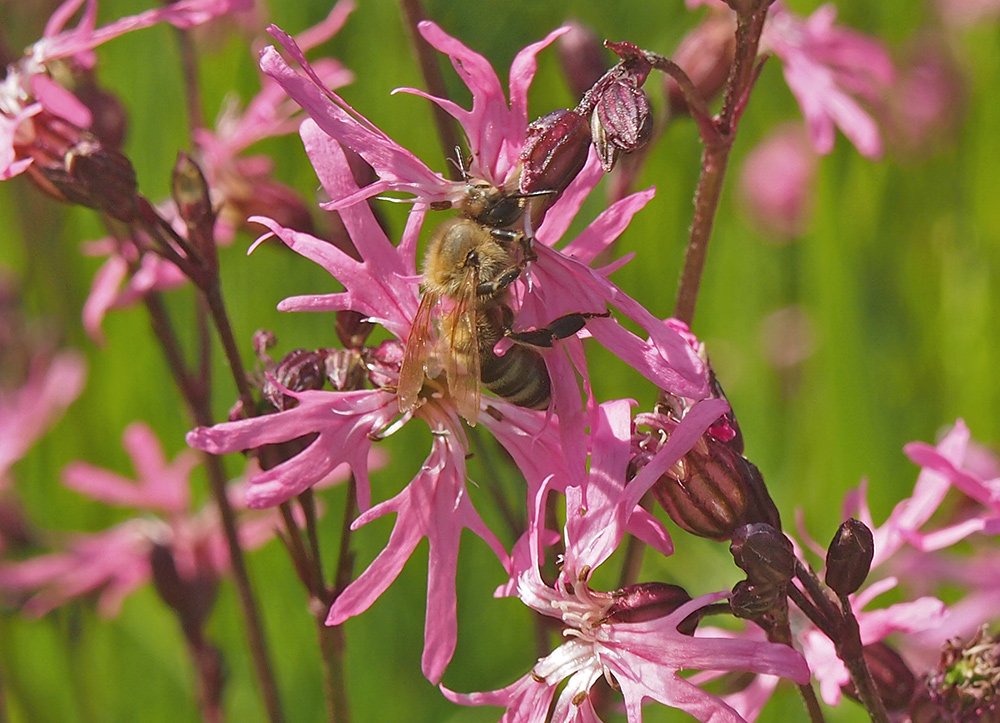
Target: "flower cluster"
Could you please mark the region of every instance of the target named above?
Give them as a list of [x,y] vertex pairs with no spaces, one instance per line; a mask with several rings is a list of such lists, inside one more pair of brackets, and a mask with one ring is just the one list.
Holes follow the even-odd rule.
[[[368,608],[392,582],[422,537],[430,544],[423,671],[432,682],[439,682],[455,650],[457,635],[455,578],[460,532],[468,527],[492,548],[510,579],[497,592],[520,597],[531,608],[562,619],[576,642],[561,648],[518,684],[494,694],[448,695],[460,703],[505,705],[512,716],[532,719],[548,706],[560,681],[571,675],[574,682],[560,695],[566,716],[594,714],[587,692],[601,674],[623,687],[630,718],[638,719],[644,697],[706,715],[737,719],[728,705],[677,677],[681,669],[748,670],[805,680],[807,670],[792,649],[767,643],[692,637],[676,630],[684,617],[721,596],[715,593],[650,618],[642,624],[606,622],[609,605],[623,595],[592,590],[589,576],[630,532],[667,555],[673,550],[663,525],[638,504],[643,495],[727,409],[724,400],[711,398],[707,366],[681,323],[657,319],[608,279],[618,264],[596,270],[588,265],[602,254],[652,196],[652,191],[637,192],[611,205],[571,241],[559,243],[602,173],[595,153],[552,200],[537,226],[527,226],[531,212],[514,212],[500,233],[531,238],[531,260],[509,287],[510,334],[545,338],[547,325],[577,314],[585,314],[588,334],[668,394],[688,400],[688,410],[653,459],[628,483],[632,433],[630,406],[625,400],[595,404],[576,324],[571,334],[552,333],[535,353],[543,357],[552,385],[549,411],[524,409],[500,397],[484,396],[471,411],[431,378],[414,408],[402,408],[395,393],[406,347],[414,342],[413,325],[422,296],[417,271],[417,242],[423,224],[440,225],[441,209],[454,208],[490,232],[482,216],[468,210],[471,197],[482,189],[495,189],[513,199],[531,142],[526,100],[538,53],[566,30],[562,28],[516,55],[506,96],[487,60],[427,21],[419,26],[424,40],[449,57],[473,96],[471,110],[430,97],[462,125],[471,155],[462,180],[449,181],[381,131],[322,82],[291,37],[276,28],[271,31],[299,67],[294,69],[273,46],[262,51],[261,65],[310,115],[299,131],[324,190],[351,237],[356,256],[268,217],[255,218],[286,246],[321,265],[345,287],[343,293],[285,299],[279,309],[360,313],[396,337],[363,353],[371,389],[286,391],[295,404],[272,415],[193,430],[188,443],[216,454],[308,437],[312,441],[303,451],[249,479],[248,502],[257,508],[281,503],[304,491],[329,469],[346,461],[357,479],[358,527],[392,512],[397,518],[384,551],[335,599],[326,622],[336,625]],[[466,487],[465,458],[470,452],[461,417],[486,427],[516,462],[526,482],[527,528],[509,554],[472,505]],[[421,418],[433,434],[430,454],[410,483],[396,497],[376,503],[365,460],[372,446],[412,418]],[[398,244],[390,241],[365,201],[388,191],[412,196],[413,209]],[[544,550],[556,539],[544,512],[554,494],[566,495],[566,539],[559,582],[543,581]],[[360,154],[373,168],[377,180],[359,188],[344,151]],[[638,337],[607,312],[622,314],[649,335]],[[571,669],[558,662],[568,655],[576,660]],[[508,339],[496,351],[513,354]]]

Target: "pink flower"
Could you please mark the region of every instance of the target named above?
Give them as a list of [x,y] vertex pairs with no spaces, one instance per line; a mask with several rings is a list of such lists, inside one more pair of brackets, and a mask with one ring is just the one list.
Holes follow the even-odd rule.
[[[592,573],[618,546],[642,495],[662,472],[679,459],[726,407],[724,402],[713,400],[700,403],[650,463],[629,485],[624,484],[630,449],[630,415],[628,401],[609,402],[600,406],[593,435],[590,471],[582,486],[566,489],[565,558],[559,578],[550,588],[540,576],[538,525],[533,528],[529,549],[533,565],[521,574],[517,588],[520,599],[539,613],[562,621],[567,642],[537,662],[530,673],[504,689],[483,693],[460,694],[441,687],[448,699],[464,705],[495,705],[505,707],[504,721],[546,720],[558,687],[566,680],[552,714],[552,720],[593,721],[598,718],[588,693],[595,682],[603,676],[622,692],[629,721],[641,721],[641,705],[646,698],[681,709],[702,720],[742,720],[732,708],[678,675],[682,669],[743,670],[787,676],[802,682],[809,676],[801,657],[788,647],[752,641],[697,637],[681,634],[676,627],[695,610],[725,596],[713,593],[691,601],[664,616],[638,622],[621,621],[611,615],[615,595],[592,590],[589,583]],[[533,500],[539,511],[544,505],[544,493]]]
[[835,26],[836,9],[831,5],[823,5],[808,18],[802,19],[787,10],[780,0],[771,6],[761,40],[762,52],[772,52],[781,59],[786,82],[798,101],[806,120],[813,145],[817,152],[825,154],[833,149],[835,126],[840,128],[863,156],[875,158],[882,154],[882,140],[877,124],[856,98],[867,103],[878,103],[893,80],[894,71],[887,51],[878,41],[856,32]]
[[[286,98],[281,86],[264,76],[260,91],[241,112],[234,98],[224,106],[214,129],[198,129],[195,133],[196,156],[208,182],[214,204],[219,211],[214,236],[217,243],[228,244],[248,215],[266,213],[286,222],[308,222],[308,211],[293,190],[272,180],[272,159],[263,155],[248,156],[243,153],[259,141],[295,132],[301,121],[298,105]],[[109,310],[130,307],[152,291],[166,291],[184,285],[187,279],[177,267],[154,252],[138,248],[132,242],[108,237],[86,245],[85,254],[109,257],[96,274],[83,310],[84,327],[94,341],[102,342],[101,324]],[[327,18],[297,36],[302,47],[307,50],[327,40],[342,28],[354,6],[352,1],[343,0],[332,9]],[[322,60],[316,66],[320,77],[333,87],[339,87],[351,81],[351,74],[334,60]],[[159,211],[182,235],[187,233],[172,201],[160,205]],[[151,245],[141,230],[135,230],[138,237]]]
[[747,155],[740,174],[740,191],[746,208],[763,233],[778,241],[798,237],[805,231],[811,212],[811,204],[818,158],[809,143],[804,129],[796,124],[787,124],[773,131]]
[[31,363],[26,381],[19,387],[12,390],[0,390],[0,487],[13,464],[23,457],[33,444],[81,392],[85,375],[84,360],[74,352],[63,352],[49,359],[37,358]]
[[[94,48],[123,34],[165,22],[180,28],[191,28],[228,13],[243,11],[252,7],[250,0],[182,0],[132,16],[127,16],[101,28],[96,26],[97,0],[66,0],[47,22],[42,38],[32,45],[20,61],[8,67],[7,74],[0,85],[0,180],[5,180],[21,173],[31,164],[31,158],[18,150],[32,143],[38,130],[32,124],[51,115],[81,129],[89,129],[92,123],[91,111],[70,92],[57,84],[48,74],[48,64],[58,60],[70,60],[79,67],[89,69],[95,65]],[[76,27],[67,28],[68,23],[82,9]]]
[[[100,614],[110,616],[117,614],[125,597],[152,578],[155,551],[167,551],[170,565],[186,584],[214,584],[229,567],[228,548],[215,505],[191,513],[189,476],[197,460],[191,451],[180,454],[172,463],[167,461],[152,431],[143,424],[134,424],[125,431],[124,444],[139,477],[135,481],[81,462],[68,466],[63,476],[67,486],[104,503],[125,506],[151,513],[129,520],[100,533],[74,535],[68,539],[64,551],[45,554],[22,562],[0,565],[0,590],[9,596],[29,594],[23,608],[31,615],[42,615],[83,595],[97,594]],[[240,538],[245,549],[257,548],[272,536],[278,519],[271,514],[240,519]],[[231,488],[234,505],[239,506],[239,494]]]
[[[278,82],[306,111],[323,131],[362,157],[374,168],[380,180],[348,196],[334,196],[329,207],[340,208],[387,191],[410,193],[419,207],[434,204],[438,206],[461,202],[467,192],[466,181],[452,182],[432,170],[412,153],[395,142],[325,85],[310,66],[295,43],[286,33],[272,26],[270,32],[306,73],[305,78],[291,68],[273,47],[266,48],[261,55],[261,68]],[[426,21],[418,26],[425,40],[440,51],[449,55],[456,70],[472,94],[473,106],[468,111],[445,99],[434,98],[414,89],[401,90],[430,98],[460,122],[468,138],[472,159],[468,170],[471,177],[502,187],[515,173],[527,130],[527,91],[536,70],[535,55],[568,29],[561,28],[517,54],[511,66],[508,100],[495,73],[487,60],[444,32],[434,23]]]
[[[620,291],[605,277],[619,265],[594,272],[587,265],[625,229],[633,214],[651,198],[651,192],[635,194],[609,207],[583,234],[556,253],[544,247],[558,243],[602,173],[595,157],[549,210],[536,232],[538,258],[514,285],[515,330],[542,327],[564,314],[581,312],[602,313],[611,305],[639,324],[651,337],[642,341],[611,319],[594,319],[587,325],[590,333],[659,386],[692,398],[703,398],[708,391],[704,365],[674,331]],[[304,77],[291,68],[272,47],[263,51],[260,67],[275,79],[307,110],[315,125],[307,124],[302,128],[308,154],[321,179],[331,175],[343,153],[319,136],[324,135],[364,157],[373,167],[380,180],[361,189],[325,180],[324,189],[334,201],[328,206],[344,210],[362,199],[390,190],[414,194],[417,213],[430,205],[458,203],[468,191],[468,183],[447,181],[398,144],[324,86],[293,41],[278,29],[271,30],[305,71]],[[427,22],[420,29],[430,43],[449,55],[473,94],[473,109],[466,111],[447,101],[433,98],[462,123],[474,155],[469,177],[501,186],[517,173],[517,160],[527,132],[526,90],[534,73],[536,53],[563,31],[555,31],[544,40],[523,50],[512,63],[509,107],[488,61]],[[414,249],[406,240],[413,227],[413,215],[400,248],[414,283],[416,265]],[[277,234],[287,239],[289,230]]]

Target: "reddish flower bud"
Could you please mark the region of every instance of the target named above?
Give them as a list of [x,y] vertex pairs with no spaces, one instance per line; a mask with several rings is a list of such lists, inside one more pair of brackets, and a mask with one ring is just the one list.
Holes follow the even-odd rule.
[[178,614],[184,627],[198,630],[207,618],[215,602],[218,585],[214,578],[199,574],[191,580],[182,577],[175,564],[172,548],[167,545],[153,544],[150,554],[150,565],[153,584],[161,599]]
[[361,389],[364,385],[366,371],[362,363],[362,357],[357,349],[332,349],[327,351],[324,366],[326,379],[337,391],[348,391]]
[[573,21],[568,24],[570,30],[559,38],[557,47],[563,71],[575,96],[583,96],[601,77],[605,72],[607,67],[602,44],[596,35],[587,27],[577,22]]
[[563,109],[552,112],[538,119],[529,125],[524,146],[521,152],[522,170],[518,187],[522,193],[552,191],[551,195],[544,205],[550,205],[578,174],[585,164],[588,155],[590,140],[590,130],[584,117],[575,111]]
[[863,523],[858,520],[851,518],[840,525],[827,550],[825,581],[830,588],[840,595],[849,595],[856,591],[863,583],[869,572],[874,553],[874,543],[872,531]]
[[641,89],[652,67],[644,52],[634,44],[626,42],[605,42],[606,46],[621,57],[622,61],[600,78],[582,98],[576,109],[581,116],[590,116],[591,134],[594,145],[605,171],[610,171],[620,154],[634,151],[647,141],[652,130],[651,108],[648,98]]
[[22,142],[15,143],[15,151],[18,157],[31,157],[34,162],[28,169],[29,175],[42,190],[61,201],[83,205],[103,212],[117,219],[128,222],[134,219],[137,211],[138,195],[135,172],[129,160],[117,151],[105,148],[95,136],[62,119],[43,111],[34,118],[31,126],[33,133]]
[[365,320],[364,316],[358,312],[350,310],[341,310],[336,313],[335,331],[342,345],[347,349],[360,350],[374,327],[372,323]]
[[684,588],[671,584],[655,582],[634,584],[611,593],[613,601],[607,612],[605,619],[609,622],[644,622],[666,616],[691,600],[691,597]]
[[[712,13],[698,26],[684,37],[671,58],[689,77],[698,93],[707,102],[711,101],[724,87],[735,55],[735,23],[728,13]],[[688,114],[688,104],[676,81],[668,76],[665,83],[671,115]]]
[[327,350],[315,350],[295,349],[287,354],[278,364],[264,382],[262,392],[264,399],[276,410],[280,411],[292,408],[297,404],[296,400],[284,393],[284,390],[299,391],[321,389],[326,381],[326,364]]
[[609,85],[599,98],[591,118],[591,136],[603,168],[607,172],[613,168],[620,154],[632,152],[646,143],[652,132],[652,119],[650,102],[644,91],[625,82],[620,81]]
[[737,566],[746,572],[750,582],[757,584],[765,584],[779,587],[784,585],[793,577],[796,560],[792,544],[782,533],[767,524],[756,523],[742,526],[734,532],[730,550]]
[[[898,653],[884,642],[880,642],[864,646],[863,651],[864,660],[870,672],[881,699],[888,711],[902,711],[909,707],[913,700],[916,689],[916,677]],[[848,683],[843,688],[844,693],[855,700],[860,700],[852,683]]]
[[747,580],[742,580],[734,586],[730,599],[730,608],[736,617],[744,619],[754,619],[759,618],[773,609],[784,595],[783,591],[777,586],[751,583]]

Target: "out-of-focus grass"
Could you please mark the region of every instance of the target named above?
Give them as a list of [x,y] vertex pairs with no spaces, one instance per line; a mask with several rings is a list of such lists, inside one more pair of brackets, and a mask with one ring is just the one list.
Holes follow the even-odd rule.
[[[1000,81],[998,30],[990,26],[949,38],[966,80],[968,102],[958,134],[922,157],[866,162],[843,140],[821,164],[814,218],[805,235],[790,245],[775,245],[751,228],[736,202],[733,181],[742,159],[769,128],[798,114],[775,61],[768,64],[745,118],[711,247],[694,330],[705,339],[746,434],[748,454],[762,469],[787,521],[799,508],[818,539],[828,539],[838,522],[842,494],[867,475],[878,520],[910,489],[916,472],[900,451],[909,439],[932,440],[939,428],[961,415],[984,442],[1000,439],[997,335],[1000,208],[996,203],[1000,108],[989,100]],[[88,388],[64,419],[15,470],[18,493],[40,528],[57,531],[101,529],[127,515],[82,499],[59,485],[60,469],[75,458],[128,472],[120,434],[133,419],[153,424],[170,454],[181,449],[190,422],[175,395],[141,308],[115,312],[106,320],[107,345],[98,349],[82,335],[78,314],[98,262],[80,255],[80,240],[100,236],[100,225],[89,212],[52,205],[23,180],[0,185],[0,266],[21,277],[30,312],[47,318],[89,360]],[[73,605],[42,620],[28,621],[7,610],[0,617],[0,674],[11,721],[175,721],[196,718],[190,668],[173,618],[150,590],[143,590],[114,621],[100,621],[87,604]],[[346,624],[348,681],[355,720],[495,720],[495,711],[454,708],[420,676],[426,564],[422,545],[397,582],[367,614]],[[589,24],[601,35],[668,53],[695,19],[680,3],[608,3],[450,2],[426,2],[428,15],[492,60],[503,78],[513,53],[571,16]],[[187,146],[174,40],[167,29],[157,28],[123,38],[100,50],[102,82],[121,94],[131,116],[128,151],[147,196],[163,197],[176,150]],[[445,164],[424,100],[387,94],[394,86],[421,85],[394,2],[363,2],[342,33],[324,48],[358,76],[342,95],[388,132],[441,170]],[[656,185],[658,195],[636,219],[616,249],[639,258],[616,274],[616,281],[660,316],[670,314],[688,224],[699,153],[693,126],[682,120],[671,127],[651,154],[638,186]],[[517,601],[490,599],[503,571],[482,544],[468,538],[461,554],[459,580],[460,648],[445,683],[458,690],[498,688],[524,673],[535,659],[530,617]],[[245,354],[255,328],[273,328],[285,349],[333,344],[332,318],[322,315],[281,315],[273,307],[284,296],[335,289],[325,273],[293,254],[266,246],[247,260],[247,237],[222,254],[226,297]],[[302,592],[278,543],[249,556],[289,721],[318,720],[324,708],[315,639]],[[234,594],[225,585],[209,629],[227,660],[226,706],[232,720],[262,720]],[[674,559],[647,559],[646,578],[682,582],[695,594],[728,587],[737,579],[723,546],[680,539]],[[900,46],[920,28],[933,29],[933,13],[911,2],[843,0],[843,20]],[[203,65],[205,108],[212,115],[231,88],[247,99],[257,87],[252,54],[244,41],[215,42]],[[794,304],[810,319],[816,339],[814,353],[795,370],[778,371],[763,354],[762,322],[769,314]],[[389,445],[392,462],[374,477],[380,499],[408,479],[426,452],[426,435],[412,429]],[[600,394],[652,401],[653,391],[608,355],[595,350],[592,371]],[[312,199],[317,184],[295,137],[267,143],[280,175]],[[531,97],[534,116],[571,103],[552,51],[545,52]],[[274,20],[294,32],[321,18],[327,6],[314,0],[274,9]],[[324,548],[328,565],[335,557],[344,490],[325,492]],[[383,520],[355,534],[359,571],[381,548],[391,526]],[[794,697],[786,695],[767,709],[765,720],[802,716]],[[233,396],[217,363],[216,415],[222,417]],[[167,298],[182,328],[191,317],[189,296],[180,292]],[[135,2],[104,2],[104,19],[135,11]],[[862,720],[861,710],[847,702],[830,720]],[[473,487],[475,502],[493,519],[487,490]],[[650,720],[678,720],[677,714],[650,710]],[[447,68],[449,86],[462,98],[457,78]],[[516,501],[517,481],[506,479],[506,489]],[[399,229],[401,209],[387,209]],[[815,3],[788,3],[805,12]],[[19,26],[17,38],[34,36]]]

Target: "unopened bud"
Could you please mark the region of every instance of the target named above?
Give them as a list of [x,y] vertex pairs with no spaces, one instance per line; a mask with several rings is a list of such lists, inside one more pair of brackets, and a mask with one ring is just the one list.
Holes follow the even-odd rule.
[[361,356],[359,351],[351,349],[332,349],[327,351],[324,367],[326,377],[334,389],[341,391],[357,390],[363,388],[365,377],[365,369],[361,362]]
[[[916,689],[916,677],[899,654],[884,642],[880,642],[864,646],[863,651],[864,660],[870,672],[881,699],[888,711],[900,711],[909,707],[913,700]],[[842,687],[846,695],[859,700],[853,684],[849,683]]]
[[611,593],[613,602],[606,615],[606,621],[628,623],[649,621],[668,615],[692,599],[684,588],[671,584],[655,582],[634,584]]
[[217,253],[214,234],[214,227],[216,215],[212,205],[208,184],[201,170],[191,157],[181,151],[174,167],[172,177],[172,193],[178,212],[188,231],[188,240],[197,252],[199,257],[198,261],[211,272],[217,271]]
[[964,643],[958,640],[951,640],[945,645],[936,671],[928,676],[927,685],[931,702],[937,707],[938,716],[937,720],[985,722],[1000,720],[1000,637],[989,634],[985,625],[972,639]]
[[650,102],[644,91],[624,81],[617,81],[608,85],[600,96],[591,117],[591,136],[603,169],[607,172],[613,168],[620,154],[632,152],[646,143],[652,132],[652,118]]
[[828,548],[826,559],[825,583],[839,595],[849,595],[855,592],[863,583],[869,572],[874,553],[874,543],[872,531],[863,523],[852,518],[841,524]]
[[576,97],[580,97],[597,82],[607,68],[602,44],[596,35],[587,27],[572,20],[568,25],[570,29],[558,39],[557,44],[560,62],[570,87]]
[[698,536],[719,540],[729,539],[735,529],[746,522],[747,499],[740,473],[743,467],[740,457],[722,445],[703,437],[698,446],[687,454],[675,468],[659,479],[652,488],[654,496],[674,522],[683,529]]
[[363,347],[366,340],[374,328],[373,324],[366,320],[365,316],[358,312],[351,310],[341,310],[336,313],[335,328],[338,338],[345,349],[359,350]]
[[315,350],[295,349],[287,354],[278,364],[264,382],[262,393],[263,397],[276,410],[280,411],[292,408],[297,404],[296,400],[286,394],[285,390],[296,392],[300,391],[321,389],[326,381],[326,371],[325,362],[328,350]]
[[626,42],[605,42],[605,46],[618,54],[622,61],[600,78],[582,98],[576,109],[580,115],[590,117],[592,141],[605,171],[610,171],[620,154],[634,151],[647,141],[652,130],[651,107],[648,98],[641,89],[652,67],[644,52],[634,44]]
[[[724,87],[735,56],[735,25],[731,16],[727,14],[712,13],[682,40],[671,58],[689,77],[698,93],[706,102],[710,102]],[[668,76],[666,82],[666,87],[671,115],[688,113],[688,104],[676,81]]]
[[180,574],[176,566],[172,550],[169,545],[154,543],[150,551],[150,565],[153,584],[160,598],[178,614],[185,626],[200,627],[210,612],[215,600],[218,585],[213,578],[197,573],[194,579],[186,579]]
[[587,159],[591,137],[586,118],[575,111],[562,109],[554,111],[538,119],[529,125],[524,146],[520,155],[523,168],[518,186],[522,193],[551,191],[552,195],[545,205],[549,205],[576,177],[582,169]]
[[38,135],[34,143],[25,148],[36,162],[28,170],[42,189],[60,200],[81,205],[101,211],[116,219],[128,222],[136,218],[138,195],[136,175],[131,163],[122,153],[104,148],[94,136],[48,114],[40,114],[34,125]]
[[735,616],[744,619],[757,619],[769,612],[777,605],[784,594],[779,587],[766,584],[756,584],[743,579],[734,586],[730,599],[730,608]]
[[734,533],[730,548],[736,565],[746,572],[749,582],[777,586],[785,585],[794,574],[796,561],[792,544],[784,534],[767,524],[756,523],[740,527]]

